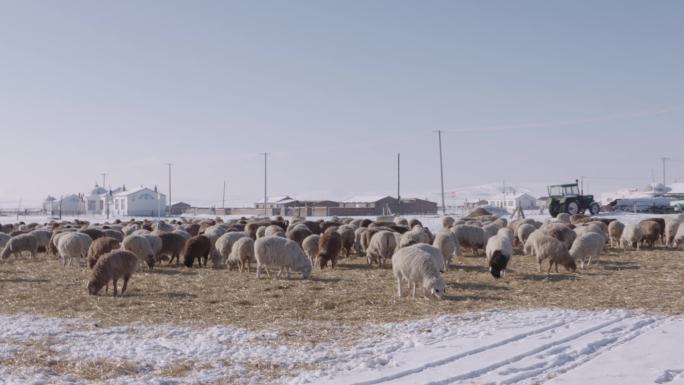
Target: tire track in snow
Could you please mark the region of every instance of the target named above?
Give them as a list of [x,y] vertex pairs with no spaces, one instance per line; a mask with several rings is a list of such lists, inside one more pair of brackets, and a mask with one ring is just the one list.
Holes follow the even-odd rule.
[[380,384],[414,374],[423,372],[434,367],[445,365],[465,357],[477,354],[506,345],[510,343],[522,340],[531,336],[541,334],[551,330],[560,328],[569,324],[571,321],[563,321],[531,331],[523,333],[510,337],[499,342],[474,349],[425,364],[415,368],[379,378],[372,380],[353,383],[352,385],[371,385]]
[[466,380],[472,381],[481,377],[493,371],[524,359],[538,354],[551,349],[556,348],[560,345],[580,338],[601,330],[630,318],[629,316],[623,316],[616,319],[610,320],[591,327],[586,328],[581,331],[554,341],[544,344],[535,348],[494,363],[484,367],[459,375],[436,381],[427,382],[426,385],[447,385]]

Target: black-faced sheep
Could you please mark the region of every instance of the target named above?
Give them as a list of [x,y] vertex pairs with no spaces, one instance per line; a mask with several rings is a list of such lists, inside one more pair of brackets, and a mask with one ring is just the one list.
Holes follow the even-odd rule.
[[513,246],[510,238],[503,236],[496,235],[489,238],[486,247],[486,255],[490,273],[491,273],[494,278],[500,278],[505,272],[508,264],[513,254]]

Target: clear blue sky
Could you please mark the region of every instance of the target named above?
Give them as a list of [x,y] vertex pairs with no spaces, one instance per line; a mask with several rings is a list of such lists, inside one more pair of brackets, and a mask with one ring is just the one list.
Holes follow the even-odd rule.
[[[395,194],[395,153],[402,152],[404,195],[424,195],[440,191],[435,129],[452,130],[444,134],[446,189],[504,180],[517,184],[562,182],[583,175],[608,178],[590,183],[596,190],[643,184],[650,181],[652,169],[660,179],[660,156],[684,159],[684,2],[678,1],[336,1],[229,2],[225,1],[20,1],[0,2],[0,125],[3,167],[0,201],[38,202],[45,196],[86,191],[107,171],[112,185],[158,185],[166,192],[166,161],[174,162],[174,200],[220,201],[223,180],[228,179],[230,200],[252,201],[262,195],[262,151],[270,152],[270,193],[338,198],[358,194]],[[670,176],[684,181],[684,163],[671,163]]]

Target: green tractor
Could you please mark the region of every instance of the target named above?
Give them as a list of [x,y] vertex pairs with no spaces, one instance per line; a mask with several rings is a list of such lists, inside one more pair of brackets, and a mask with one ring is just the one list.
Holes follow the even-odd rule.
[[598,203],[594,201],[593,195],[583,195],[580,191],[578,185],[578,181],[572,184],[565,184],[548,186],[548,207],[550,215],[555,218],[559,213],[567,213],[571,215],[578,214],[583,214],[588,209],[593,216],[600,212],[600,207]]

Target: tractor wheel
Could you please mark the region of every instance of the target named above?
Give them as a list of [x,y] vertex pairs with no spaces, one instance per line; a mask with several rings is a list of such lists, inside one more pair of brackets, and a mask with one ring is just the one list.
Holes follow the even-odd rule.
[[596,215],[599,214],[600,210],[600,207],[598,203],[594,202],[590,205],[590,212],[592,215]]
[[560,205],[552,203],[552,204],[549,205],[549,213],[554,219],[560,212]]
[[579,205],[575,202],[570,202],[565,204],[565,212],[571,215],[574,215],[579,213]]

